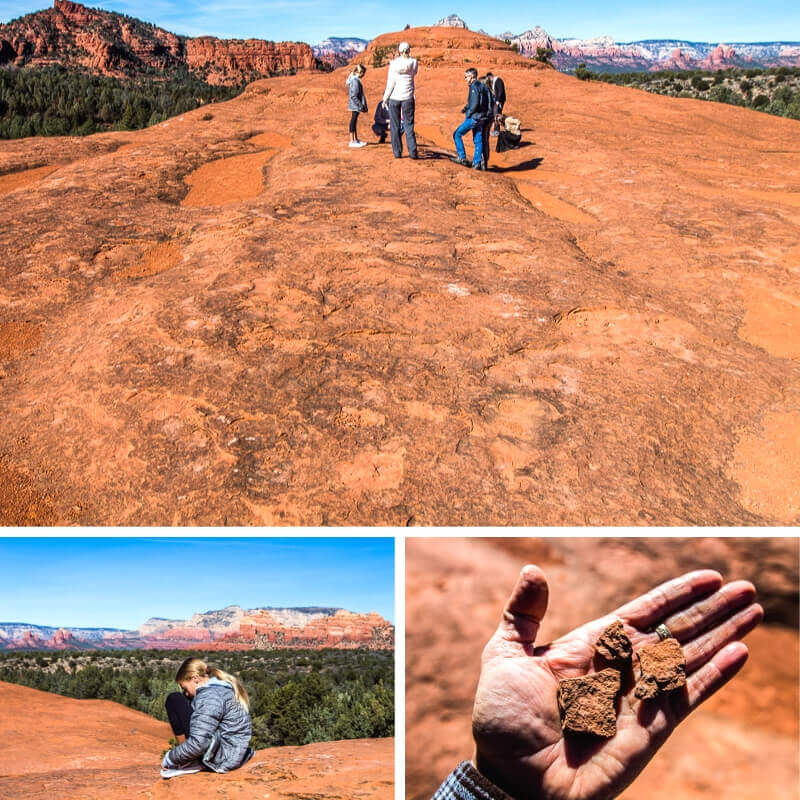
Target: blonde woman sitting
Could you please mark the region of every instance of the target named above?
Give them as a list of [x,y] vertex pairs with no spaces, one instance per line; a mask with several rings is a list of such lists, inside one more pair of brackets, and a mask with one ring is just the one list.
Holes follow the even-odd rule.
[[252,733],[248,696],[245,689],[236,677],[207,665],[199,658],[189,658],[183,662],[175,678],[183,694],[191,703],[188,735],[185,741],[166,753],[162,762],[161,776],[167,778],[208,770],[216,772],[228,772],[241,766],[252,757],[253,751],[249,745]]

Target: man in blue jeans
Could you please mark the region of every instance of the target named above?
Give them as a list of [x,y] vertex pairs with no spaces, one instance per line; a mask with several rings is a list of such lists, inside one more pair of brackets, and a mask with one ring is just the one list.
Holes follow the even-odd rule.
[[477,80],[477,70],[469,67],[465,72],[465,79],[468,83],[469,89],[468,101],[463,110],[466,116],[464,121],[455,131],[453,135],[457,156],[453,161],[464,166],[468,165],[463,139],[464,134],[471,131],[473,135],[474,151],[472,163],[472,169],[486,169],[483,159],[483,136],[485,123],[490,114],[489,92],[483,84]]

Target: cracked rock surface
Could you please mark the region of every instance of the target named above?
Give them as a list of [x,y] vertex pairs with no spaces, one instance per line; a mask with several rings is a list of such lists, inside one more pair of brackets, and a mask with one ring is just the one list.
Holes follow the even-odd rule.
[[635,688],[635,697],[642,699],[650,699],[686,685],[685,664],[685,658],[679,642],[674,638],[668,638],[656,644],[643,647],[638,653],[641,674]]
[[620,674],[616,669],[609,668],[596,673],[576,678],[570,678],[559,681],[558,701],[563,731],[574,733],[586,733],[609,738],[616,734],[616,712],[614,703],[616,695],[620,688]]
[[608,661],[622,664],[631,659],[633,652],[632,644],[626,633],[622,622],[617,620],[608,627],[600,636],[595,645],[596,652]]

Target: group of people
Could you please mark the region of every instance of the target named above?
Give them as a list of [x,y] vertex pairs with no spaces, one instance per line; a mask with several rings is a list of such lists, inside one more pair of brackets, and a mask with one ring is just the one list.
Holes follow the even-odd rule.
[[[456,155],[452,160],[458,164],[484,170],[488,167],[490,137],[499,135],[503,109],[506,101],[505,85],[501,78],[490,73],[479,77],[476,68],[469,67],[464,76],[469,88],[468,99],[462,110],[466,117],[453,133]],[[411,57],[410,46],[407,42],[400,42],[398,54],[389,64],[386,86],[382,100],[376,109],[372,129],[383,144],[389,131],[394,158],[402,158],[404,134],[409,158],[419,159],[414,126],[415,104],[414,79],[418,71],[418,61]],[[358,116],[369,111],[362,80],[367,68],[362,64],[356,64],[348,76],[347,83],[349,91],[348,109],[351,114],[349,127],[351,148],[359,148],[367,145],[357,137]],[[467,160],[463,136],[472,131],[474,149],[472,161]]]

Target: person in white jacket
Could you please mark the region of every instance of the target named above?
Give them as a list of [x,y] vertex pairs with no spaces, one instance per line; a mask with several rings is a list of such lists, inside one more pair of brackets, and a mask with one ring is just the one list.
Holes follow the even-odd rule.
[[[388,68],[387,83],[382,102],[387,105],[391,121],[390,128],[392,148],[395,158],[400,158],[403,152],[402,135],[404,130],[410,158],[418,159],[417,144],[414,129],[415,96],[414,79],[418,69],[418,61],[410,57],[410,45],[406,42],[401,42],[398,48],[398,56],[391,61]],[[402,129],[401,126],[401,111],[402,113]]]

